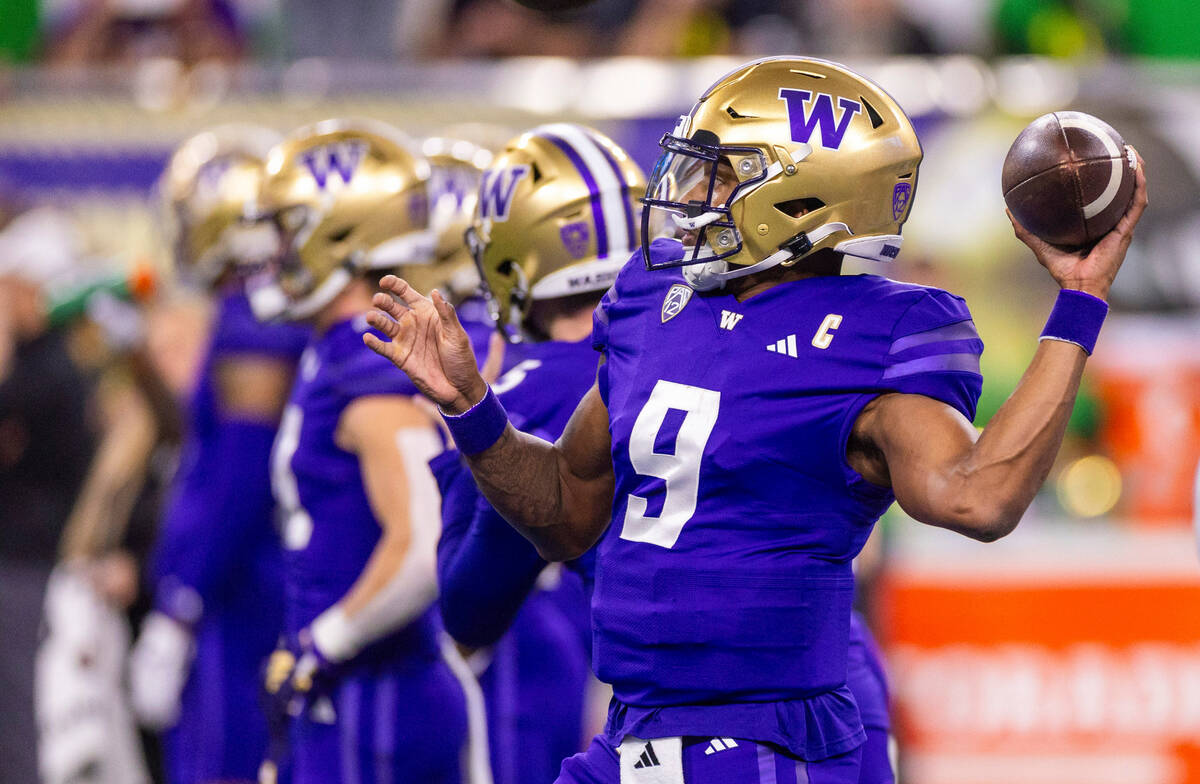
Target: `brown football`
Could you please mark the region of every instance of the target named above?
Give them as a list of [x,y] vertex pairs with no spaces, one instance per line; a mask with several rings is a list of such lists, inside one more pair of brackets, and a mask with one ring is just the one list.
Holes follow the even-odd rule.
[[1078,247],[1093,243],[1113,228],[1128,208],[1134,192],[1136,167],[1135,156],[1118,133],[1104,121],[1083,112],[1061,111],[1043,115],[1028,125],[1017,137],[1007,154],[1002,171],[1003,194],[1008,208],[1021,224],[1039,238],[1056,245]]

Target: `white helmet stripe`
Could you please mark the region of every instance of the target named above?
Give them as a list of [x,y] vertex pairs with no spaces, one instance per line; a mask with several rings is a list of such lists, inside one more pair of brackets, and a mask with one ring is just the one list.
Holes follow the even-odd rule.
[[[563,123],[540,126],[535,132],[552,138],[557,137],[567,144],[576,155],[583,166],[580,172],[586,181],[590,178],[596,184],[600,214],[595,216],[597,235],[598,256],[605,259],[611,252],[623,255],[631,248],[632,239],[625,213],[625,194],[624,183],[616,174],[596,141],[578,126]],[[606,234],[604,243],[599,242],[601,233]]]

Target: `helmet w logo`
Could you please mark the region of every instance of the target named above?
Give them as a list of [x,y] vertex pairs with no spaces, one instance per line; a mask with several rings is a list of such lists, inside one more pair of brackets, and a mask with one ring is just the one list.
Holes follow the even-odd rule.
[[827,149],[836,149],[840,147],[853,116],[861,112],[861,102],[842,97],[838,97],[838,106],[841,110],[841,116],[836,118],[832,95],[825,93],[813,93],[807,90],[780,88],[778,97],[787,103],[792,142],[808,143],[815,130],[819,132],[821,146]]
[[332,173],[336,172],[344,184],[349,184],[366,153],[368,145],[360,141],[342,141],[316,147],[305,152],[301,158],[320,189],[324,190]]
[[483,175],[480,188],[479,207],[479,218],[500,221],[507,221],[517,183],[529,172],[529,166],[518,165],[510,167],[486,171]]

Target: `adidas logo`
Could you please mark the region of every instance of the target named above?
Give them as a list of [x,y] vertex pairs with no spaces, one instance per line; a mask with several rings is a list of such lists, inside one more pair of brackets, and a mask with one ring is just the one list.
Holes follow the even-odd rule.
[[634,764],[634,769],[644,769],[662,765],[661,764],[653,749],[652,743],[647,742],[639,758],[639,761]]
[[730,738],[713,738],[709,744],[705,751],[705,755],[711,755],[717,752],[729,749],[736,748],[738,745],[734,739]]
[[743,314],[734,313],[726,310],[722,310],[720,320],[720,328],[727,330],[733,330],[743,317]]
[[798,359],[797,342],[796,334],[791,334],[784,338],[780,339],[773,344],[769,344],[765,347],[769,352],[783,354]]

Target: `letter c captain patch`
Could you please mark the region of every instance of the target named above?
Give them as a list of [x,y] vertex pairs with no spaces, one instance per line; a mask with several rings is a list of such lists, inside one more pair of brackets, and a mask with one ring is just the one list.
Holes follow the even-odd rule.
[[673,284],[669,290],[662,304],[661,316],[662,324],[677,316],[690,300],[693,291],[689,286],[681,284]]

